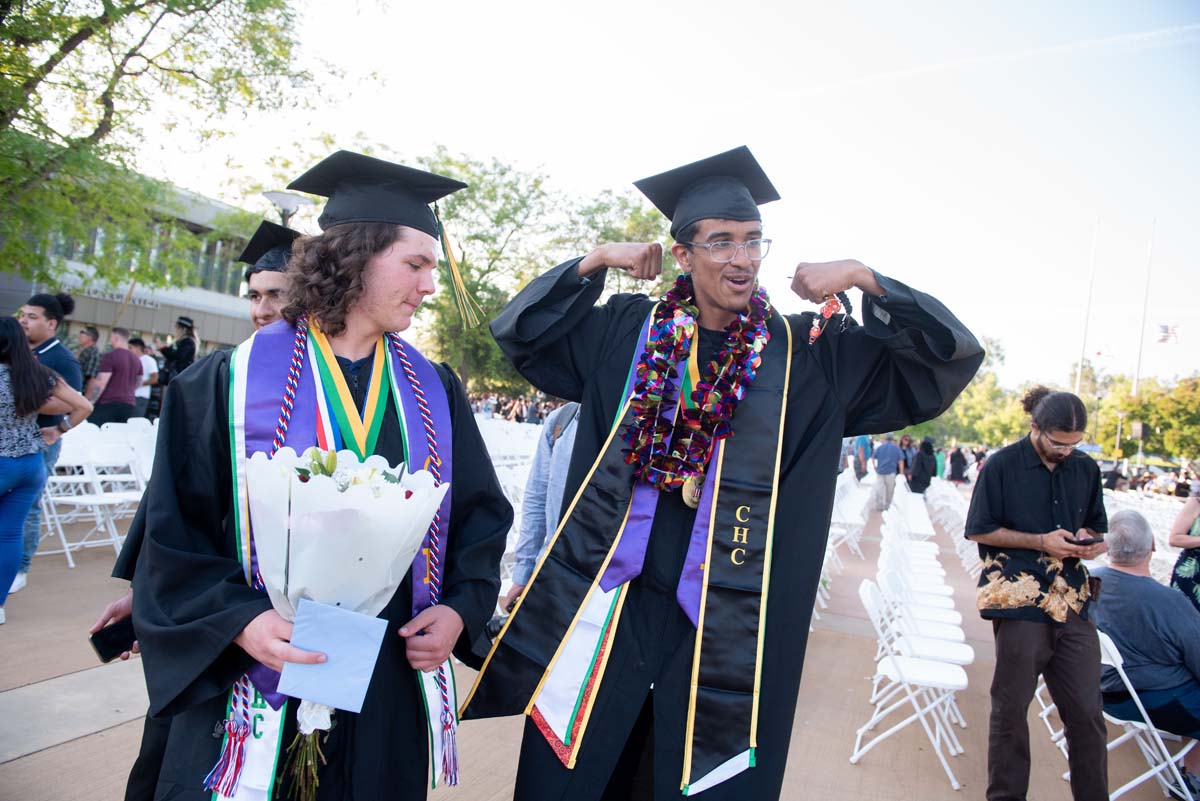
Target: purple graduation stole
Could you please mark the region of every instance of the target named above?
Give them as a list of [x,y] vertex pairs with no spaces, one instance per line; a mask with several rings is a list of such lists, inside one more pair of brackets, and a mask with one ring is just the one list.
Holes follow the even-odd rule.
[[[259,586],[245,475],[245,462],[256,452],[271,454],[285,445],[299,453],[328,439],[320,432],[330,423],[327,399],[332,387],[322,387],[307,326],[295,327],[281,320],[258,331],[236,348],[230,359],[229,419],[237,551],[248,585]],[[406,462],[412,470],[427,469],[442,483],[451,481],[453,443],[449,401],[438,373],[425,357],[395,334],[386,334],[389,388],[404,433]],[[235,795],[242,764],[255,764],[241,752],[253,744],[247,732],[257,733],[255,716],[249,710],[263,700],[279,717],[287,698],[277,692],[279,673],[257,663],[232,687],[221,758],[206,781],[206,787],[228,798]],[[429,749],[434,787],[440,773],[450,785],[457,783],[455,691],[449,661],[437,670],[417,675],[429,718]],[[412,615],[439,601],[451,505],[452,486],[445,496],[412,566]],[[278,742],[270,745],[277,754]]]

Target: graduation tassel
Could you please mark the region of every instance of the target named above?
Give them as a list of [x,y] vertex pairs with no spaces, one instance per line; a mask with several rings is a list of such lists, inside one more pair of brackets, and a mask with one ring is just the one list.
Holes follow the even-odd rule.
[[459,266],[456,260],[440,215],[439,206],[435,203],[433,208],[445,261],[448,267],[450,275],[450,288],[457,308],[466,328],[474,328],[479,326],[483,319],[483,310],[467,289]]
[[[247,685],[248,681],[244,675],[234,686],[229,718],[222,722],[225,733],[225,739],[219,759],[204,781],[204,788],[230,799],[236,794],[240,776],[246,760],[246,742],[251,730],[247,709],[249,702]],[[235,719],[240,709],[242,720]]]
[[442,716],[442,763],[441,768],[443,781],[448,786],[455,786],[459,784],[456,728],[454,722],[453,714],[444,710]]

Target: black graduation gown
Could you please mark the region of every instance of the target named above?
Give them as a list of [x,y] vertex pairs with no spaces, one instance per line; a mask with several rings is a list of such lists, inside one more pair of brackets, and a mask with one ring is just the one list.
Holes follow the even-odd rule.
[[[245,585],[230,523],[231,477],[227,406],[229,353],[217,353],[194,365],[172,382],[162,417],[153,476],[143,502],[140,552],[134,577],[134,622],[141,645],[153,716],[173,716],[155,798],[206,801],[211,797],[201,783],[218,758],[221,742],[213,727],[225,717],[227,691],[252,662],[233,640],[252,618],[272,607],[266,595]],[[361,714],[336,711],[335,724],[323,748],[329,764],[321,770],[318,799],[424,799],[429,785],[426,725],[416,680],[397,629],[411,618],[411,574],[380,615],[390,622]],[[436,365],[448,395],[453,428],[452,504],[444,574],[443,602],[460,613],[466,627],[454,654],[476,666],[487,645],[483,631],[499,592],[498,565],[512,521],[512,509],[502,493],[461,384],[447,366]],[[394,464],[402,459],[402,434],[394,406],[389,403],[376,450]],[[295,732],[294,701],[285,716],[284,749]],[[366,386],[349,382],[360,408]]]
[[[974,376],[984,357],[977,339],[936,299],[879,275],[885,297],[864,296],[864,327],[851,320],[845,333],[839,331],[840,316],[832,319],[814,347],[807,344],[812,313],[789,316],[794,346],[783,446],[762,672],[756,767],[700,794],[707,801],[773,800],[780,793],[811,617],[832,509],[842,437],[895,430],[940,415]],[[647,699],[653,715],[653,780],[655,799],[679,798],[695,630],[674,599],[695,514],[672,492],[660,499],[641,576],[633,580],[575,769],[566,771],[535,727],[527,719],[515,798],[519,801],[550,799],[588,800],[600,798]],[[533,280],[492,323],[492,333],[512,364],[541,391],[583,403],[563,504],[573,497],[599,452],[622,402],[622,392],[637,341],[653,302],[642,295],[618,295],[597,307],[605,275],[580,280],[574,259]]]

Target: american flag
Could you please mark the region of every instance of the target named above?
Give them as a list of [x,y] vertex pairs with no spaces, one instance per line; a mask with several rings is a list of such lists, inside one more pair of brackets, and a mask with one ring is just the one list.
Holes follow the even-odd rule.
[[1159,336],[1157,342],[1159,344],[1179,344],[1179,340],[1178,325],[1158,324]]

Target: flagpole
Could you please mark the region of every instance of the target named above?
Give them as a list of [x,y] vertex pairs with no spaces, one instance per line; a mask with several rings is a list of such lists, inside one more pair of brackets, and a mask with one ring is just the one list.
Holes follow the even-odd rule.
[[1088,290],[1079,360],[1077,366],[1074,388],[1074,394],[1078,396],[1080,392],[1083,366],[1086,350],[1092,300],[1096,269],[1095,268],[1098,237],[1100,226],[1100,221],[1098,217],[1095,224],[1091,250],[1089,286]]
[[1152,223],[1152,229],[1147,258],[1146,279],[1143,302],[1136,367],[1132,385],[1132,397],[1137,398],[1141,369],[1144,345],[1144,337],[1147,319],[1148,303],[1151,280],[1151,272],[1155,241],[1156,229],[1156,218]]

